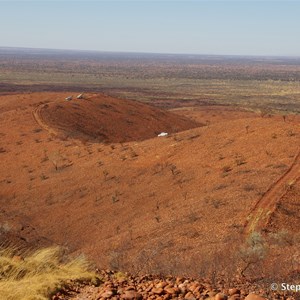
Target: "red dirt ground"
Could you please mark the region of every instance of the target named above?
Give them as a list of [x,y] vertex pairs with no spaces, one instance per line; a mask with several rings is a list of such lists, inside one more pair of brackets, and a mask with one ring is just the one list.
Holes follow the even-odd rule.
[[130,141],[139,141],[155,137],[162,132],[173,133],[197,127],[201,125],[183,116],[179,116],[136,101],[129,101],[118,99],[103,95],[100,96],[94,95],[81,100],[73,100],[69,102],[61,102],[63,103],[52,102],[48,104],[42,105],[38,111],[41,120],[51,128],[57,131],[62,131],[67,137],[82,139],[86,141],[112,143],[122,143]]
[[[18,237],[24,242],[32,245],[55,244],[65,245],[72,251],[83,251],[100,266],[134,271],[200,274],[214,264],[225,263],[226,252],[237,247],[245,238],[245,228],[249,214],[254,211],[259,200],[280,178],[284,178],[299,151],[300,119],[296,116],[288,116],[286,123],[281,116],[262,117],[250,112],[237,110],[229,107],[207,107],[182,108],[167,112],[134,102],[113,99],[102,95],[87,94],[88,100],[63,101],[68,93],[31,93],[0,96],[0,119],[1,124],[0,135],[0,239]],[[266,227],[255,229],[276,232],[283,229],[296,233],[299,227],[299,213],[296,208],[299,197],[299,182],[297,172],[293,170],[292,186],[269,214]],[[159,131],[173,132],[188,129],[162,138],[155,137]],[[105,136],[106,143],[95,142],[100,136]],[[273,248],[283,254],[283,250],[274,244]],[[292,210],[293,214],[289,219],[286,210]],[[195,127],[195,122],[208,126]]]

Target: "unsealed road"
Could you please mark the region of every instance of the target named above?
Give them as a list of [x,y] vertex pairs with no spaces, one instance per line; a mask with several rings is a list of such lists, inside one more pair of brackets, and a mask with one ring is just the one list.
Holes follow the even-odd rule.
[[268,222],[270,216],[275,210],[277,204],[288,191],[300,178],[300,150],[294,159],[292,164],[289,168],[278,180],[273,183],[262,197],[258,200],[247,219],[245,226],[245,233],[248,234],[254,231],[259,231],[265,228]]

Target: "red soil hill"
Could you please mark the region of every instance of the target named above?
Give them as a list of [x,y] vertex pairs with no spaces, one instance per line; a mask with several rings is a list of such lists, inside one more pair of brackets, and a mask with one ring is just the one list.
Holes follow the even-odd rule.
[[62,131],[68,136],[96,142],[118,142],[139,141],[154,137],[163,132],[173,133],[201,126],[199,124],[183,116],[179,116],[169,112],[139,102],[117,99],[103,95],[96,95],[83,100],[74,100],[66,102],[54,102],[44,105],[40,110],[40,117],[44,122],[57,131]]

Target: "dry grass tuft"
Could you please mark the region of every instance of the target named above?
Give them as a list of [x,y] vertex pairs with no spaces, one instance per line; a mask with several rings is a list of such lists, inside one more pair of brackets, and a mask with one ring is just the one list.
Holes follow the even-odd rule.
[[96,275],[90,269],[90,265],[83,256],[71,259],[67,259],[59,247],[40,249],[32,253],[23,253],[22,256],[15,256],[16,251],[12,248],[4,248],[0,249],[0,295],[2,300],[46,300],[54,293],[65,285],[69,280],[90,280]]

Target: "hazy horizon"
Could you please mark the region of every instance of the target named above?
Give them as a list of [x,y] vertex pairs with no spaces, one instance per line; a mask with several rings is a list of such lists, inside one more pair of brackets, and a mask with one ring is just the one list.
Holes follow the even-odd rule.
[[300,3],[296,1],[253,1],[249,0],[231,1],[134,1],[125,0],[117,1],[1,1],[2,16],[0,20],[0,27],[6,29],[1,36],[0,47],[11,48],[21,48],[69,50],[128,53],[171,54],[204,55],[239,56],[296,57],[300,56],[300,22],[299,16],[300,10]]
[[22,51],[23,50],[38,51],[45,52],[49,51],[60,52],[83,52],[89,53],[87,52],[102,54],[125,54],[132,55],[136,54],[147,55],[151,56],[152,55],[173,56],[171,55],[178,56],[187,56],[222,57],[230,57],[253,58],[291,58],[300,59],[300,55],[258,55],[236,54],[220,54],[198,53],[181,53],[155,52],[121,51],[104,51],[100,50],[80,49],[47,48],[31,47],[20,47],[4,46],[0,46],[0,49],[14,49]]

